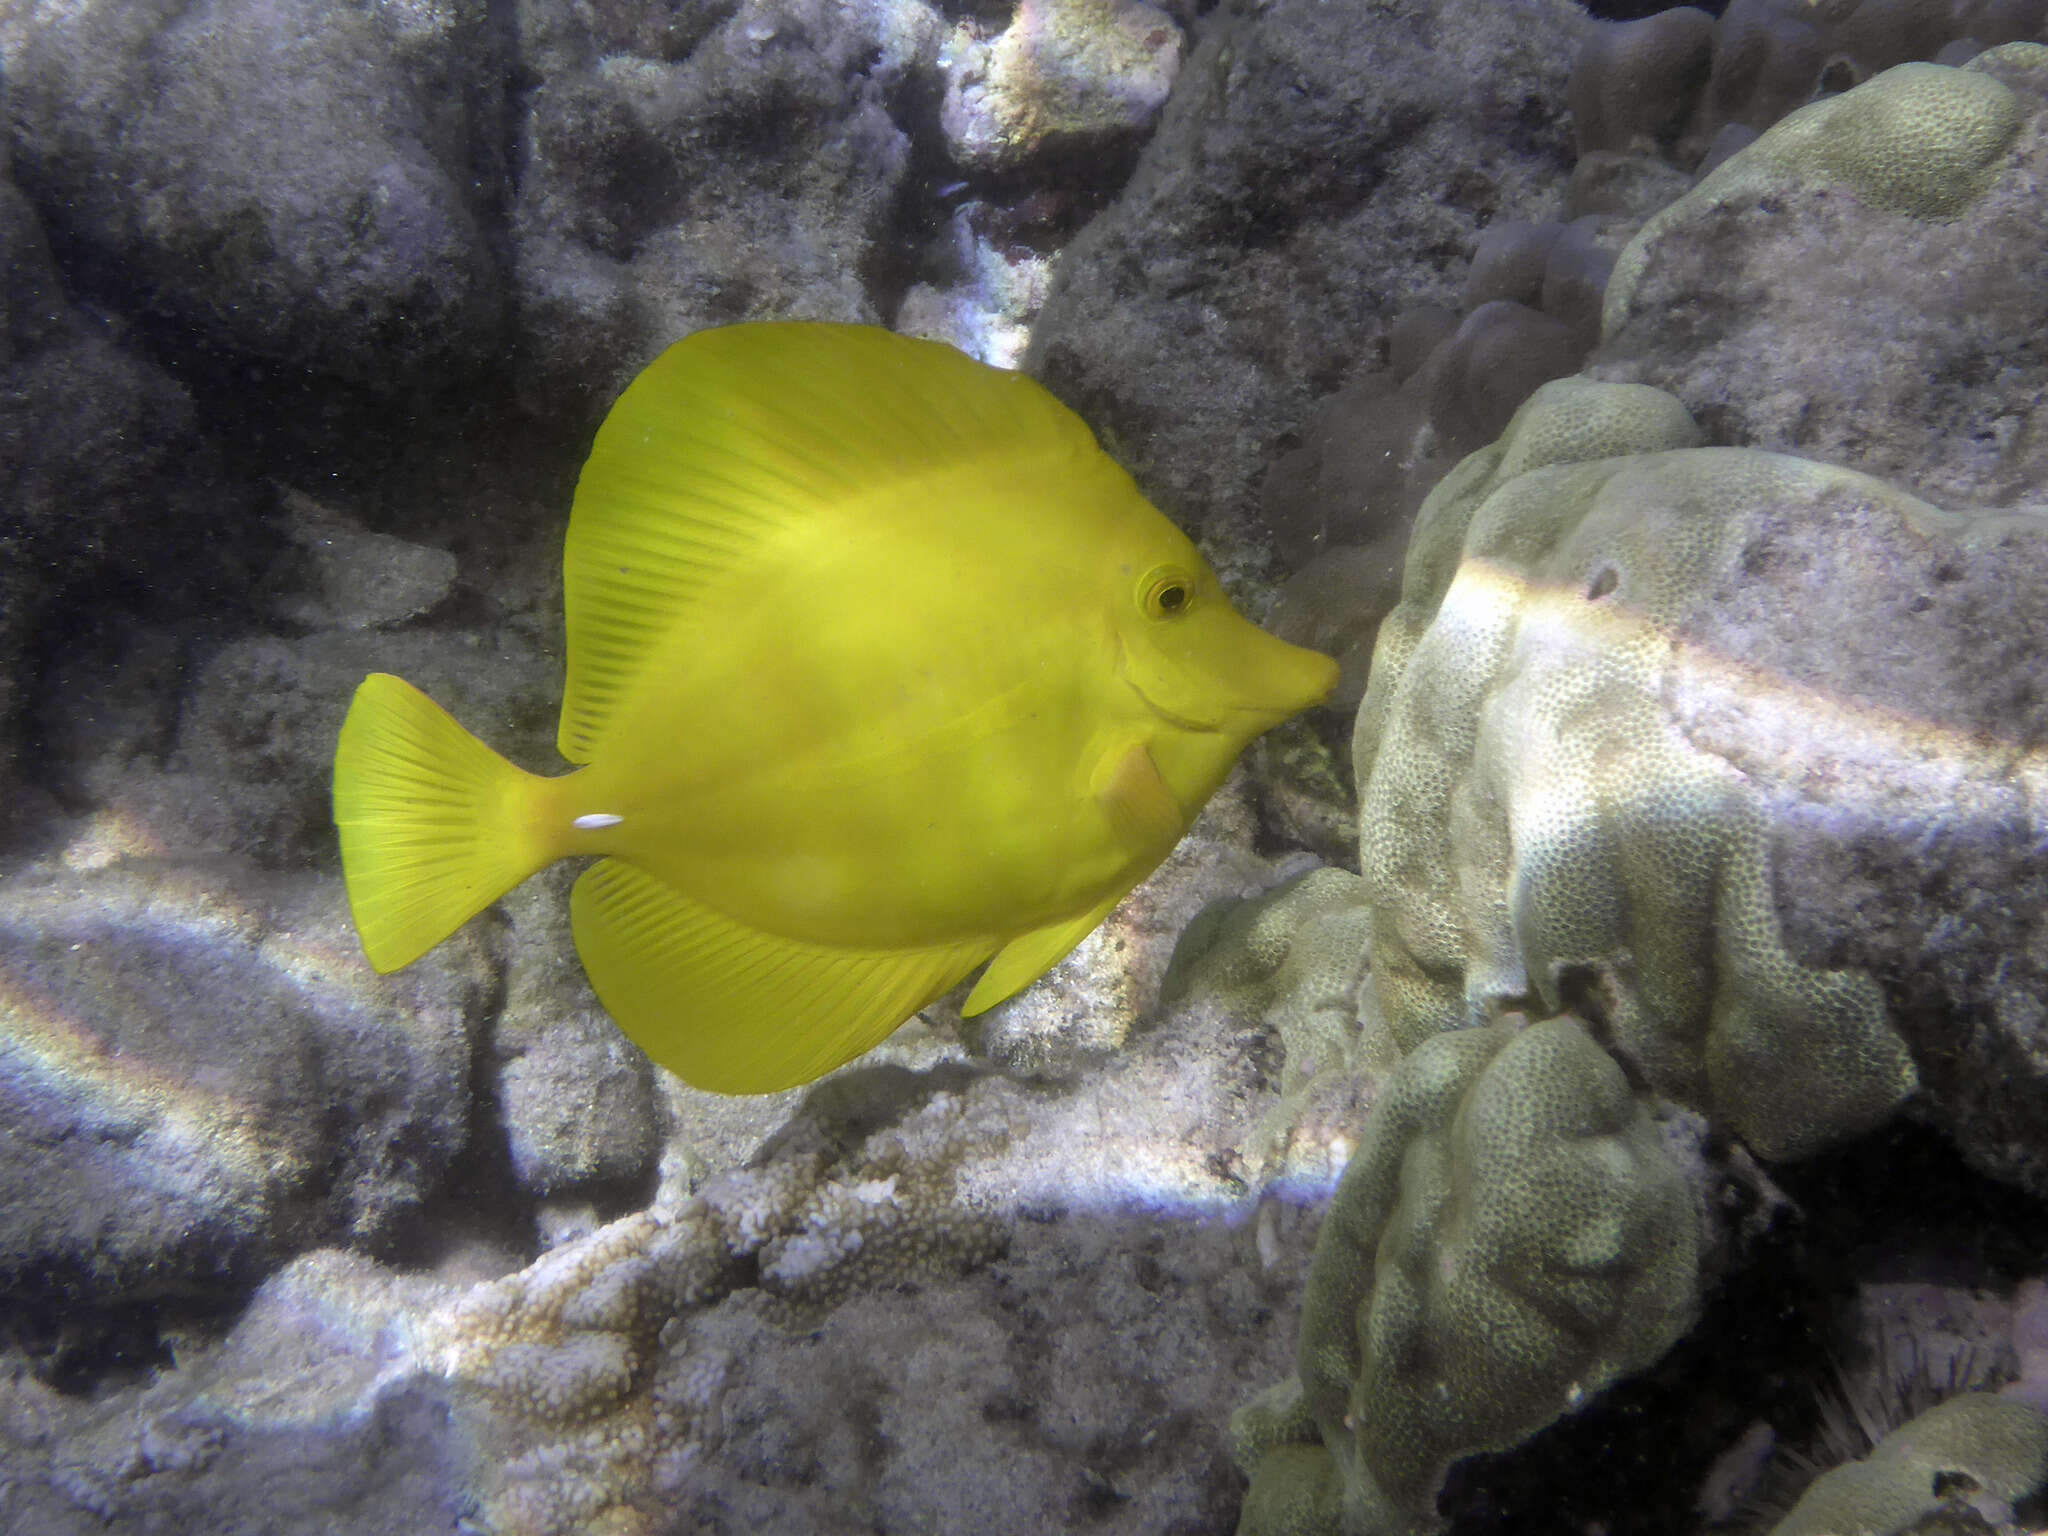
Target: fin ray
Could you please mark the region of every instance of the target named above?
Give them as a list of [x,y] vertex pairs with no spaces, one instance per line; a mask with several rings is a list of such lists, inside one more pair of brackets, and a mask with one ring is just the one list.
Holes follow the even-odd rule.
[[607,1012],[650,1057],[696,1087],[732,1094],[773,1092],[808,1082],[875,1047],[918,1009],[950,989],[994,947],[982,940],[904,951],[863,951],[813,944],[761,932],[702,905],[625,861],[606,858],[579,877],[571,896],[572,927],[583,964]]
[[556,856],[531,834],[516,808],[541,780],[519,769],[469,733],[424,693],[391,674],[372,673],[356,689],[335,753],[332,801],[351,911],[366,955],[375,969],[386,974],[411,962]]

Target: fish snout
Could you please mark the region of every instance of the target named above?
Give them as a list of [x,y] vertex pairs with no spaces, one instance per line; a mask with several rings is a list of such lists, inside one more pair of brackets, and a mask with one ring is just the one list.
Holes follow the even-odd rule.
[[1217,603],[1183,623],[1149,629],[1130,644],[1118,643],[1117,668],[1152,710],[1179,729],[1200,733],[1221,733],[1243,744],[1270,727],[1326,699],[1337,685],[1338,669],[1332,658],[1273,637],[1227,604]]
[[1234,713],[1259,721],[1253,735],[1325,701],[1336,687],[1339,667],[1332,657],[1281,640],[1246,622],[1249,635],[1229,688]]

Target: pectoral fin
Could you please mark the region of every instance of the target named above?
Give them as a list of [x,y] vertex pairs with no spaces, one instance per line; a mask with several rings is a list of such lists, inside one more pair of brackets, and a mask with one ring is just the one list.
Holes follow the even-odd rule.
[[1103,921],[1130,890],[1174,845],[1187,829],[1184,814],[1144,743],[1134,742],[1105,754],[1092,776],[1090,792],[1105,811],[1119,844],[1131,854],[1131,878],[1096,906],[1077,917],[1050,924],[1014,939],[996,955],[974,986],[962,1009],[963,1015],[974,1016],[1015,994],[1052,967]]
[[1091,792],[1106,811],[1119,841],[1133,852],[1160,858],[1182,837],[1187,825],[1183,810],[1161,774],[1147,747],[1140,741],[1105,755],[1092,775]]

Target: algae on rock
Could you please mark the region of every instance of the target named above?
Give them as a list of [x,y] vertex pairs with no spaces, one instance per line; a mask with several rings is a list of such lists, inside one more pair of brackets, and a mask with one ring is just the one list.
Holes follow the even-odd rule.
[[[1715,168],[1695,189],[1648,221],[1619,256],[1605,293],[1602,332],[1610,337],[1626,319],[1652,245],[1699,210],[1759,196],[1775,188],[1817,182],[1839,184],[1867,204],[1930,222],[1952,220],[1989,187],[1999,160],[2018,132],[2025,113],[2013,90],[1981,68],[1908,62],[1888,70],[1853,90],[1819,100],[1793,113]],[[2025,63],[2040,46],[2017,44],[1999,52]]]

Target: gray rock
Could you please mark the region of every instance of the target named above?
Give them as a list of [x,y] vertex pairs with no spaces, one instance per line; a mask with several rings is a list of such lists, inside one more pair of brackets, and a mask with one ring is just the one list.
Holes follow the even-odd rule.
[[504,140],[496,32],[485,5],[332,7],[313,0],[142,0],[113,7],[16,8],[0,21],[0,63],[9,77],[18,134],[16,172],[102,289],[212,346],[405,397],[425,380],[472,369],[495,342],[503,300],[496,264],[479,221],[502,185],[498,151]]
[[456,581],[457,561],[449,551],[421,546],[368,530],[300,493],[286,495],[287,537],[301,551],[302,567],[295,590],[285,594],[275,610],[282,621],[309,629],[393,627],[425,614],[447,598]]
[[1700,660],[1671,697],[1675,722],[1695,747],[1723,757],[1768,798],[1777,906],[1789,946],[1809,963],[1866,968],[1879,979],[1894,1026],[1913,1044],[1932,1114],[1978,1168],[2048,1198],[2048,860],[2048,691],[2048,512],[1953,519],[1945,529],[1915,534],[1879,505],[1843,496],[1759,526],[1745,551],[1741,575],[1712,593],[1677,635],[1680,647]]
[[1065,252],[1026,364],[1094,424],[1151,495],[1188,527],[1237,515],[1273,441],[1300,424],[1315,397],[1334,388],[1384,339],[1395,306],[1455,296],[1446,267],[1492,218],[1536,216],[1571,160],[1563,95],[1579,14],[1562,2],[1507,8],[1461,0],[1438,4],[1225,3],[1208,18],[1129,188]]
[[1022,1227],[1003,1262],[963,1279],[857,1296],[810,1329],[783,1323],[744,1292],[689,1324],[679,1337],[695,1357],[727,1362],[710,1453],[669,1496],[687,1523],[727,1519],[762,1536],[848,1536],[867,1531],[1100,1531],[1106,1536],[1230,1530],[1241,1491],[1224,1453],[1224,1407],[1288,1354],[1280,1338],[1301,1264],[1299,1230],[1272,1275],[1250,1262],[1245,1235],[1215,1223],[1101,1218],[1079,1211]]
[[505,1004],[493,1028],[491,1050],[498,1111],[513,1175],[525,1190],[543,1197],[593,1185],[623,1186],[649,1175],[657,1147],[653,1066],[601,1009],[576,957],[568,920],[570,887],[580,870],[562,864],[527,883],[505,900],[512,927]]
[[458,941],[395,980],[378,982],[360,957],[332,880],[279,880],[247,867],[128,864],[91,875],[16,872],[0,891],[0,1131],[0,1290],[31,1297],[59,1288],[71,1303],[141,1300],[244,1282],[311,1242],[386,1243],[431,1190],[468,1135],[470,1055],[489,987],[476,941]]
[[52,687],[68,690],[71,704],[44,738],[52,761],[63,765],[66,798],[90,807],[92,824],[69,832],[83,842],[115,835],[123,852],[200,858],[229,852],[271,867],[315,865],[333,870],[336,851],[331,816],[331,773],[335,742],[355,688],[370,671],[396,672],[422,688],[489,744],[538,772],[562,769],[552,745],[560,678],[552,655],[516,617],[458,630],[339,628],[290,639],[260,636],[234,641],[207,654],[182,656],[175,637],[145,636],[112,677],[100,676],[91,656],[53,667]]
[[119,331],[76,310],[67,298],[40,220],[0,160],[0,475],[0,784],[14,755],[17,715],[45,690],[40,657],[62,651],[64,637],[92,635],[132,608],[188,618],[200,605],[219,606],[219,591],[268,545],[254,518],[268,498],[222,470],[199,428],[192,398],[171,376],[130,349]]
[[953,30],[940,59],[948,80],[940,117],[950,155],[961,165],[995,169],[1015,167],[1052,151],[1114,157],[1123,145],[1149,131],[1177,73],[1184,39],[1172,17],[1141,0],[1067,0],[1058,4],[1018,8],[1000,33],[972,16]]
[[176,1335],[179,1368],[93,1398],[56,1391],[23,1372],[0,1379],[0,1506],[9,1530],[44,1536],[137,1536],[152,1532],[201,1530],[226,1536],[314,1532],[369,1536],[459,1536],[474,1510],[474,1447],[453,1417],[447,1384],[414,1376],[391,1379],[392,1330],[404,1308],[429,1307],[445,1286],[397,1277],[354,1254],[324,1249],[293,1262],[261,1287],[224,1337],[199,1329]]
[[[754,317],[878,321],[883,311],[870,281],[893,238],[896,197],[910,166],[910,139],[892,116],[891,100],[936,51],[939,20],[929,6],[881,0],[747,0],[706,31],[630,25],[617,35],[623,50],[605,53],[557,0],[528,14],[528,48],[544,74],[523,127],[527,156],[514,218],[523,400],[539,413],[594,417],[663,345],[700,326]],[[653,17],[656,8],[619,7],[619,17]]]

